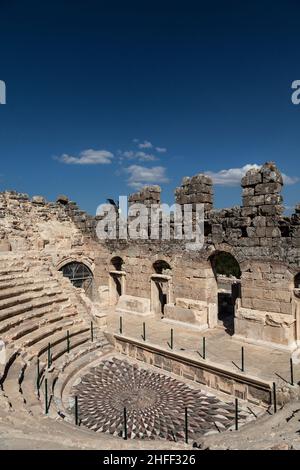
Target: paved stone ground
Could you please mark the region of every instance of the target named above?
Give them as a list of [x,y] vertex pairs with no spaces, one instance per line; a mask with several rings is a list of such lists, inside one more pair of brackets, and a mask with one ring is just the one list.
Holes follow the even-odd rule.
[[[82,376],[79,382],[73,388],[72,394],[77,395],[82,424],[97,432],[104,432],[121,437],[124,431],[124,406],[127,411],[127,432],[128,438],[151,439],[161,438],[177,442],[185,439],[185,406],[188,411],[188,418],[189,438],[196,439],[201,436],[213,432],[220,432],[233,427],[235,412],[233,404],[224,402],[209,392],[199,389],[194,389],[176,379],[141,366],[129,361],[113,357],[111,359],[102,361]],[[241,424],[250,419],[250,413],[240,409],[239,418]]]
[[[152,316],[145,316],[129,314],[122,314],[123,322],[123,334],[134,339],[141,340],[143,320],[146,322],[146,341],[163,348],[168,349],[168,343],[170,340],[170,329],[173,328],[174,332],[174,350],[194,359],[202,360],[199,355],[202,351],[202,339],[205,335],[206,341],[206,361],[232,368],[233,371],[239,371],[239,367],[241,363],[241,347],[244,346],[245,356],[245,372],[250,375],[269,381],[274,381],[281,385],[290,382],[290,363],[291,353],[278,349],[244,343],[227,334],[222,326],[212,330],[200,331],[190,327],[184,326],[183,324],[162,320]],[[110,333],[119,333],[119,315],[111,311],[108,314],[108,326],[107,328]],[[300,382],[300,354],[293,354],[294,368],[294,383]]]

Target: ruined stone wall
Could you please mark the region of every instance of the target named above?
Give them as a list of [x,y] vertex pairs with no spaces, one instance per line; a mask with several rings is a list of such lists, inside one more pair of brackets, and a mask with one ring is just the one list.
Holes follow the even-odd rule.
[[[300,205],[296,206],[294,214],[289,217],[283,215],[283,204],[281,193],[283,182],[282,177],[274,163],[266,163],[262,168],[249,171],[242,180],[243,205],[217,211],[213,207],[213,192],[211,179],[201,174],[183,180],[182,184],[175,192],[176,202],[181,205],[203,203],[205,208],[205,240],[202,249],[195,251],[187,250],[186,240],[98,240],[96,234],[97,219],[80,210],[77,205],[61,195],[55,203],[49,203],[39,196],[30,199],[27,195],[11,192],[0,193],[0,250],[5,251],[17,251],[38,250],[50,254],[55,266],[71,260],[85,262],[92,270],[95,282],[95,288],[104,304],[110,301],[112,258],[119,255],[123,260],[122,274],[125,285],[125,294],[133,299],[144,299],[150,313],[152,307],[154,262],[161,259],[167,261],[171,269],[167,280],[168,298],[167,314],[171,318],[197,324],[215,326],[218,301],[218,287],[211,263],[211,256],[220,251],[231,253],[241,265],[241,298],[237,301],[235,315],[235,334],[250,340],[276,343],[288,346],[300,340],[300,305],[294,289],[294,277],[300,270]],[[160,187],[150,186],[129,197],[129,204],[142,203],[149,207],[160,202]]]

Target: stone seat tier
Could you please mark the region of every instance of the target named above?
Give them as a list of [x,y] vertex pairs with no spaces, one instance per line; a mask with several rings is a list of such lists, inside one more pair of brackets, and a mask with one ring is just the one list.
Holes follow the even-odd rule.
[[71,330],[72,325],[79,325],[79,327],[83,328],[83,322],[81,318],[76,319],[78,320],[70,319],[66,319],[60,320],[53,324],[48,324],[42,327],[35,331],[31,334],[26,336],[26,339],[22,343],[22,348],[27,348],[36,345],[47,338],[48,341],[47,346],[49,342],[54,344],[56,343],[52,341],[52,337],[56,335],[54,334],[63,330],[66,334],[67,329]]
[[31,312],[26,311],[24,315],[22,314],[0,321],[0,334],[3,334],[9,330],[29,320],[42,318],[45,317],[49,318],[49,321],[51,321],[51,316],[63,308],[67,308],[71,306],[71,303],[68,301],[66,301],[61,304],[57,305],[58,304],[53,304],[45,306],[34,308]]
[[6,267],[1,266],[1,264],[0,265],[1,267],[0,272],[0,277],[14,274],[18,274],[29,271],[28,270],[28,267],[27,270],[24,266],[10,267],[4,268]]
[[51,348],[54,352],[54,347],[58,344],[62,342],[66,343],[66,339],[67,331],[69,331],[69,337],[71,342],[73,338],[82,333],[89,332],[90,328],[83,322],[80,323],[69,327],[64,327],[63,331],[59,330],[53,333],[50,338],[49,336],[41,338],[33,344],[31,345],[30,350],[27,351],[27,359],[31,360],[33,356],[34,357],[42,357],[43,354],[47,352],[49,341],[51,344]]
[[[7,282],[14,281],[18,282],[19,280],[26,279],[36,280],[36,275],[29,271],[21,271],[23,272],[13,273],[9,273],[5,275],[0,276],[0,286],[1,286]],[[46,272],[42,272],[44,273],[39,274],[38,278],[41,279],[49,279],[50,275]]]
[[30,273],[26,273],[16,276],[8,276],[0,278],[0,290],[4,289],[15,288],[24,286],[29,286],[36,283],[42,283],[42,281],[46,287],[49,282],[58,282],[58,280],[45,274],[45,275],[34,276]]
[[[10,400],[15,402],[15,406],[18,410],[23,402],[21,395],[21,389],[20,384],[23,380],[21,376],[25,376],[28,364],[38,357],[43,357],[48,351],[48,345],[50,341],[52,352],[58,344],[63,343],[66,351],[66,331],[69,330],[71,340],[73,337],[73,344],[74,348],[76,344],[74,338],[80,335],[86,334],[90,329],[83,324],[76,324],[72,321],[68,321],[64,320],[50,332],[43,328],[37,331],[37,335],[32,335],[30,339],[20,344],[20,341],[15,342],[12,346],[7,348],[7,364],[5,372],[1,379],[5,394]],[[21,355],[21,349],[27,346],[26,352]],[[45,364],[41,363],[41,370],[45,368]],[[73,347],[71,342],[70,347]]]
[[0,302],[0,310],[7,309],[7,308],[22,304],[27,302],[31,300],[37,299],[41,297],[46,295],[50,297],[51,296],[55,296],[59,294],[62,294],[62,290],[58,287],[53,288],[48,290],[46,290],[41,287],[39,287],[36,293],[30,293],[30,292],[22,294],[16,297],[1,299]]
[[48,325],[49,329],[51,328],[53,324],[59,321],[65,319],[69,319],[78,316],[78,312],[75,309],[71,310],[66,311],[62,310],[56,313],[53,309],[51,315],[48,314],[47,316],[42,318],[43,319],[37,322],[36,318],[25,319],[20,326],[10,329],[6,337],[6,341],[15,341],[21,338],[42,327]]
[[69,297],[62,295],[57,295],[54,294],[50,295],[42,295],[39,297],[34,299],[30,298],[25,302],[25,301],[20,305],[15,305],[6,309],[0,310],[0,325],[1,321],[24,313],[29,312],[41,307],[45,307],[54,304],[60,304],[69,300]]
[[[32,358],[27,367],[21,384],[21,390],[28,412],[35,414],[39,414],[44,413],[44,406],[37,393],[37,358]],[[82,349],[85,344],[88,344],[90,337],[89,332],[85,332],[72,337],[74,338],[70,341],[69,350],[69,354],[65,336],[63,340],[52,347],[51,351],[52,363],[55,365],[51,369],[56,371],[59,359],[66,357],[74,357],[74,352]],[[47,369],[47,351],[44,351],[39,357],[39,367],[40,375],[39,379],[41,388],[40,395],[42,395],[43,375]],[[56,374],[47,374],[49,391],[53,391]]]
[[18,411],[23,409],[24,403],[23,398],[20,392],[20,387],[19,383],[21,374],[24,367],[24,360],[20,357],[16,357],[13,362],[10,366],[7,373],[3,386],[4,393],[9,401],[11,407],[14,411]]
[[63,400],[63,394],[67,385],[77,373],[85,367],[90,365],[95,362],[97,362],[106,355],[112,353],[112,346],[107,342],[101,339],[93,343],[86,343],[83,348],[76,348],[70,357],[62,360],[57,366],[61,369],[57,372],[56,368],[52,374],[53,391],[53,395],[56,411],[67,416],[69,415],[68,407],[68,400]]
[[44,281],[33,282],[29,283],[8,288],[3,288],[1,285],[0,294],[0,301],[2,300],[9,299],[13,297],[20,296],[27,293],[44,290],[52,289],[56,287],[58,287],[58,285],[57,281],[53,280],[49,280],[46,285]]
[[[43,409],[41,403],[37,395],[37,362],[33,356],[29,354],[30,360],[27,353],[23,356],[16,356],[9,369],[4,383],[5,385],[4,389],[7,396],[11,403],[13,410],[19,410],[23,405],[31,414],[37,411],[39,415]],[[70,330],[70,337],[74,339],[70,343],[70,351],[82,347],[82,344],[87,343],[90,339],[89,331],[86,327],[84,332]],[[52,361],[55,361],[65,353],[69,356],[67,350],[66,335],[60,336],[59,341],[52,345],[51,352]],[[44,343],[37,355],[40,357],[40,371],[42,375],[45,370],[47,365],[47,348]],[[49,382],[49,392],[52,386],[51,380]],[[55,340],[57,342],[57,335]]]

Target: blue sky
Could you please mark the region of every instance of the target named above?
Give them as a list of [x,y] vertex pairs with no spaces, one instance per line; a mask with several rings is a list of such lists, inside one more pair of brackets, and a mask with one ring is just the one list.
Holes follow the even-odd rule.
[[52,201],[60,193],[66,194],[84,209],[94,214],[97,206],[108,198],[130,193],[144,183],[157,183],[162,186],[164,202],[172,202],[174,190],[184,176],[202,172],[212,172],[215,180],[215,207],[227,207],[241,202],[241,191],[238,181],[246,165],[273,160],[287,177],[284,191],[285,203],[290,207],[300,200],[300,158],[300,107],[291,102],[291,83],[300,78],[300,5],[298,1],[190,1],[180,2],[164,0],[147,2],[121,1],[54,1],[49,2],[0,0],[0,79],[5,81],[7,89],[7,103],[0,106],[0,190],[14,189],[31,194],[42,194]]

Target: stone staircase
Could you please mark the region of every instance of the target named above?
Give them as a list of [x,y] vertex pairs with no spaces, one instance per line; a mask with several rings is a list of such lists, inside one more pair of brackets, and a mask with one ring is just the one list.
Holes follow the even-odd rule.
[[[76,288],[53,267],[48,259],[35,253],[30,252],[26,255],[11,253],[0,254],[0,338],[5,345],[5,359],[0,366],[0,425],[2,415],[16,422],[16,416],[24,415],[27,423],[39,423],[35,420],[45,419],[45,384],[47,379],[47,415],[54,418],[66,417],[60,394],[64,381],[84,365],[104,355],[112,349],[88,308],[89,303],[84,301],[84,293]],[[93,337],[91,333],[91,321],[93,325]]]

